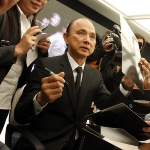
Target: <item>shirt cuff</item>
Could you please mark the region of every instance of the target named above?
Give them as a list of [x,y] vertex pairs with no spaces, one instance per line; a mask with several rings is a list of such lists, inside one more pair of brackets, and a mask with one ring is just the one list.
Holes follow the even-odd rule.
[[121,92],[126,98],[129,94],[131,93],[129,91],[124,89],[121,83],[119,87]]
[[44,111],[43,110],[47,105],[47,104],[41,107],[39,103],[38,103],[36,99],[38,94],[38,93],[34,96],[33,100],[35,111],[35,112],[37,116],[40,112]]

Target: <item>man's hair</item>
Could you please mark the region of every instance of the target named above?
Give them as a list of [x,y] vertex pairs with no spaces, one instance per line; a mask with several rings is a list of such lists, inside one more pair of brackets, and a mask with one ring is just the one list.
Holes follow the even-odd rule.
[[146,44],[146,41],[144,37],[138,33],[134,33],[137,39],[142,39],[143,41],[142,50],[141,48],[141,53],[142,53]]
[[68,24],[66,31],[66,33],[69,33],[70,31],[70,29],[72,25],[77,19],[73,20]]
[[[74,22],[80,19],[85,19],[89,20],[90,21],[88,18],[79,18],[79,19],[75,19],[70,22],[67,27],[66,32],[67,33],[69,33],[72,26]],[[93,24],[92,21],[91,23]]]

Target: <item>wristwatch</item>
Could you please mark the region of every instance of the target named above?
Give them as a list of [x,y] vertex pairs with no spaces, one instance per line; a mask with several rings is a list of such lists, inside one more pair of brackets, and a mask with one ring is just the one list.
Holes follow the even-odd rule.
[[125,85],[123,79],[121,82],[123,88],[128,91],[132,91],[133,89],[133,87],[129,87]]

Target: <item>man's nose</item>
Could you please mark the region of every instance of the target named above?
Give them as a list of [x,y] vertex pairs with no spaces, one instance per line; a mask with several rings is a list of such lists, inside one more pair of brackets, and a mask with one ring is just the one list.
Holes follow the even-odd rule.
[[84,42],[88,44],[90,43],[90,36],[86,35],[85,37],[84,35]]

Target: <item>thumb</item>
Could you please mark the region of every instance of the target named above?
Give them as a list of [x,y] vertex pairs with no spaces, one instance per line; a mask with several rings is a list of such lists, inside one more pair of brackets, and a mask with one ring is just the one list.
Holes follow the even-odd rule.
[[65,76],[65,73],[64,72],[60,72],[58,75],[58,76],[63,77]]

